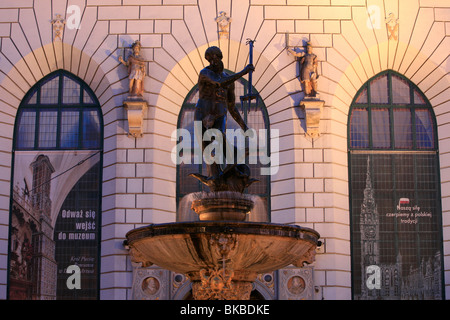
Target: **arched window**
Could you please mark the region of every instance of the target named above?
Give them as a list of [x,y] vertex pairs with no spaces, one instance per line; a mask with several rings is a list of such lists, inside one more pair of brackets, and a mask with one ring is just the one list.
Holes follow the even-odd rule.
[[72,74],[60,70],[48,76],[36,84],[27,94],[21,104],[17,118],[15,146],[15,150],[45,150],[80,149],[100,149],[101,145],[100,137],[101,129],[100,123],[101,119],[98,100],[86,84]]
[[390,70],[381,73],[368,81],[358,92],[350,108],[348,132],[350,209],[351,215],[352,269],[352,286],[354,299],[443,299],[443,285],[442,226],[437,132],[434,113],[429,103],[421,91],[411,81]]
[[24,98],[17,112],[13,145],[13,195],[11,201],[10,238],[8,293],[9,299],[97,299],[99,294],[99,259],[100,227],[103,124],[100,106],[92,90],[80,79],[74,75],[61,69],[48,75],[31,88]]
[[[251,129],[255,129],[260,136],[263,129],[267,135],[265,150],[257,149],[261,152],[267,151],[267,156],[270,155],[270,141],[269,120],[266,108],[261,98],[256,101],[254,99],[249,106],[248,101],[241,102],[240,97],[244,95],[248,92],[248,82],[242,78],[235,82],[235,89],[236,103],[243,119]],[[207,187],[197,180],[188,176],[191,173],[201,173],[206,176],[206,167],[203,160],[201,164],[195,164],[197,161],[191,161],[191,164],[182,163],[177,166],[177,208],[180,202],[185,196],[194,192],[205,191],[209,191]],[[261,168],[270,166],[259,161],[255,164],[251,164],[246,162],[249,166],[251,171],[251,177],[260,180],[256,183],[254,183],[244,192],[258,196],[262,203],[259,203],[261,210],[266,210],[259,218],[270,220],[270,175],[261,174]],[[194,138],[194,115],[195,107],[199,97],[199,93],[198,86],[195,86],[188,95],[183,104],[179,115],[177,128],[187,129]],[[227,129],[236,129],[240,128],[228,112],[227,121]],[[190,213],[189,219],[195,219],[195,214]],[[192,148],[194,148],[195,139],[191,138]],[[179,215],[183,212],[179,210],[177,219],[180,219]],[[251,92],[255,93],[256,91],[253,87]]]

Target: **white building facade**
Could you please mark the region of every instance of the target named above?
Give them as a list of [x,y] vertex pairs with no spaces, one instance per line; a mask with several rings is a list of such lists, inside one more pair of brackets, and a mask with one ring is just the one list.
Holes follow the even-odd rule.
[[[127,232],[143,225],[176,221],[181,181],[171,153],[176,144],[171,134],[181,125],[180,114],[197,85],[199,71],[208,65],[203,53],[210,46],[221,47],[226,71],[238,72],[248,64],[249,49],[245,40],[255,39],[253,85],[262,102],[262,112],[266,117],[265,128],[279,130],[271,148],[279,161],[263,193],[271,222],[300,225],[318,230],[323,244],[317,251],[315,263],[304,268],[289,268],[259,277],[255,288],[263,299],[445,299],[450,297],[450,98],[450,3],[444,0],[353,0],[67,0],[20,0],[0,2],[0,298],[58,299],[61,284],[43,284],[56,275],[68,277],[66,265],[58,270],[59,259],[86,267],[92,299],[183,299],[189,296],[189,285],[185,277],[154,266],[145,269],[131,262],[124,240]],[[128,55],[129,47],[139,39],[146,67],[143,95],[149,107],[135,117],[142,135],[130,136],[131,120],[123,105],[128,93],[128,71],[117,59]],[[286,50],[287,46],[301,53],[306,42],[310,42],[318,61],[317,99],[323,102],[312,128],[302,102],[306,96],[299,80],[299,61]],[[39,184],[34,164],[42,153],[51,164],[45,172],[51,176],[50,202],[41,206],[33,195],[49,178]],[[86,243],[85,248],[66,256],[63,232]],[[84,215],[79,224],[64,230],[62,220],[76,219],[76,214]],[[46,249],[36,252],[37,244],[32,244],[29,254],[24,247],[45,237]],[[92,202],[80,209],[76,207],[81,195]],[[295,291],[294,280],[304,280],[303,289]],[[219,24],[222,11],[230,18],[225,24]],[[70,141],[71,128],[76,127],[77,136]],[[56,139],[54,145],[41,142]]]

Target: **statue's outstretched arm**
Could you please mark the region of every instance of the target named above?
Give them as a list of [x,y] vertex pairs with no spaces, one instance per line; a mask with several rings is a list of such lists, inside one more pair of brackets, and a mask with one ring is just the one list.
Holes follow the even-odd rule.
[[297,52],[289,47],[286,47],[287,51],[295,57],[303,57],[304,53],[302,52]]
[[253,65],[252,64],[248,64],[243,70],[239,72],[228,76],[221,79],[220,81],[220,85],[223,87],[225,87],[234,82],[243,76],[251,71],[254,71],[255,69]]

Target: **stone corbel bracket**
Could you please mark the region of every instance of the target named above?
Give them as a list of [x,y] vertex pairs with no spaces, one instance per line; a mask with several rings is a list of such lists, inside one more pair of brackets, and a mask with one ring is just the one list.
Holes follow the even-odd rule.
[[148,103],[144,100],[127,100],[123,102],[126,113],[128,122],[128,128],[129,126],[128,132],[129,136],[136,138],[143,137],[143,129],[144,117],[146,112],[148,108]]
[[300,103],[300,107],[304,110],[305,115],[306,129],[305,133],[309,136],[314,139],[320,137],[320,130],[319,126],[323,108],[325,102],[321,100],[315,99],[305,99]]

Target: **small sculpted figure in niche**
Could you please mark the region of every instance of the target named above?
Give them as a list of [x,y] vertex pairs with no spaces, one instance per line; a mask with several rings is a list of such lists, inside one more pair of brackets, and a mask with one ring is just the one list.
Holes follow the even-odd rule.
[[66,24],[66,20],[59,14],[56,14],[56,17],[51,22],[55,36],[53,40],[55,42],[58,38],[61,42],[64,29]]
[[140,54],[141,49],[141,45],[139,39],[133,43],[131,47],[133,51],[129,56],[126,62],[120,55],[118,60],[128,68],[129,80],[129,97],[142,97],[144,91],[143,82],[146,75],[146,70],[145,61]]
[[[247,65],[242,71],[231,75],[224,72],[224,65],[222,61],[223,56],[220,48],[213,46],[207,49],[205,53],[205,59],[211,64],[202,70],[199,75],[198,85],[199,89],[199,99],[195,108],[194,121],[199,121],[202,125],[202,137],[207,129],[218,129],[222,136],[224,155],[226,154],[225,145],[225,135],[227,116],[227,110],[244,132],[249,129],[240,114],[235,104],[235,86],[234,82],[254,69],[252,64]],[[207,176],[195,173],[189,175],[197,179],[209,187],[211,191],[236,191],[243,192],[243,190],[257,180],[249,178],[250,171],[247,165],[234,163],[228,165],[223,171],[219,163],[215,163],[207,164]],[[203,141],[199,143],[202,147],[202,153],[208,145],[215,142],[214,141]]]
[[232,21],[232,20],[229,16],[228,18],[226,12],[222,11],[218,14],[220,15],[214,20],[218,23],[219,31],[219,38],[221,38],[228,39],[229,35],[229,28]]
[[289,46],[286,48],[290,54],[299,59],[300,64],[301,68],[300,75],[300,79],[303,86],[303,89],[306,97],[316,97],[317,93],[317,80],[319,77],[317,70],[318,61],[316,56],[312,51],[312,46],[309,41],[305,46],[305,52],[298,52],[290,48]]

